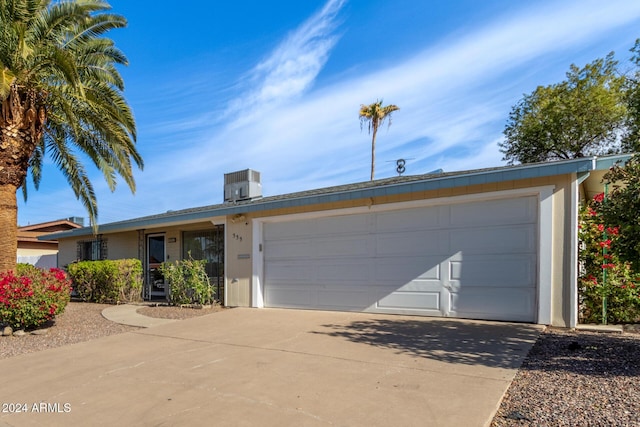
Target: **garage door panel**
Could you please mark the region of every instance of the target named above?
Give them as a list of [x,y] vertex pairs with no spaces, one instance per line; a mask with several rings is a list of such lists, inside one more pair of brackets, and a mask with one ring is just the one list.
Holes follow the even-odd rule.
[[299,239],[295,240],[289,239],[291,240],[276,240],[270,241],[268,246],[265,245],[265,250],[264,259],[267,261],[282,259],[296,259],[294,258],[307,259],[313,255],[313,247],[307,239]]
[[434,255],[444,255],[449,253],[449,238],[447,233],[442,231],[432,231],[418,230],[414,232],[381,233],[377,235],[375,251],[378,256],[409,256],[419,254],[427,256]]
[[448,207],[436,206],[437,207],[418,208],[408,209],[404,211],[395,211],[380,213],[375,216],[375,228],[378,232],[383,233],[387,232],[410,231],[425,229],[438,229],[447,222],[446,215],[448,211]]
[[357,286],[346,286],[343,284],[339,286],[327,284],[318,288],[317,293],[317,304],[318,308],[329,309],[337,307],[342,309],[364,311],[375,304],[377,300],[384,295],[384,289],[373,287],[368,288]]
[[264,236],[265,240],[273,241],[276,240],[285,240],[290,238],[299,239],[309,236],[317,235],[316,225],[315,221],[290,221],[292,222],[272,223],[268,224],[268,227],[264,227]]
[[310,266],[293,262],[270,262],[265,265],[265,276],[269,277],[269,282],[275,284],[280,282],[301,283],[310,282],[312,277],[308,274]]
[[517,223],[532,223],[536,222],[537,214],[537,197],[520,197],[522,198],[503,199],[451,205],[450,224],[453,227],[485,226],[498,225],[505,225]]
[[376,307],[380,309],[403,310],[419,310],[428,311],[433,315],[441,315],[440,298],[440,292],[396,292],[380,299]]
[[340,216],[316,219],[316,226],[317,234],[324,235],[331,235],[336,234],[340,235],[349,234],[364,234],[368,233],[372,219],[372,215],[368,214],[363,215],[356,215]]
[[534,254],[514,256],[506,255],[497,256],[473,255],[461,256],[459,260],[449,261],[449,277],[452,282],[458,282],[457,287],[483,286],[506,287],[535,287],[535,280],[536,258]]
[[292,239],[271,241],[268,247],[265,248],[265,260],[302,259],[324,257],[346,256],[351,257],[368,257],[372,251],[373,242],[365,236],[357,236],[345,237],[337,236],[333,239],[325,238],[320,238],[311,240],[307,238],[303,239]]
[[370,260],[366,259],[352,260],[354,261],[336,260],[318,262],[312,272],[313,279],[317,282],[342,283],[340,284],[350,283],[368,285],[372,283],[372,264]]
[[451,230],[451,246],[458,251],[465,253],[500,254],[519,253],[530,253],[534,254],[536,250],[536,233],[534,225],[530,224],[504,227],[495,227],[464,229],[457,229]]
[[428,257],[412,256],[404,258],[376,258],[374,268],[376,281],[382,284],[404,284],[416,279],[425,280],[429,280],[439,282],[441,278],[441,267],[442,257]]
[[496,320],[505,320],[530,321],[535,318],[535,314],[533,310],[535,306],[535,289],[485,288],[469,288],[456,293],[451,293],[451,313],[453,316]]
[[369,257],[372,251],[371,247],[372,245],[371,239],[365,235],[363,236],[335,236],[332,238],[323,237],[315,239],[311,244],[315,256],[320,257],[334,257],[338,256],[349,257]]
[[308,308],[312,308],[315,302],[312,298],[313,289],[302,287],[297,284],[286,285],[282,284],[272,284],[265,290],[265,305],[270,307],[293,308],[297,307]]

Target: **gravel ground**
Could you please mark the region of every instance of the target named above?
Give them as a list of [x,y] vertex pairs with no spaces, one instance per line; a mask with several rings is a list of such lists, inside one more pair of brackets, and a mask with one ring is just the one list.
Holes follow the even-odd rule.
[[491,427],[514,426],[640,426],[640,333],[599,333],[548,328],[540,337],[527,357],[506,394],[492,423]]
[[140,314],[155,318],[176,319],[185,319],[213,313],[224,309],[220,306],[216,305],[209,307],[201,308],[173,307],[165,305],[160,305],[156,306],[143,306],[136,311]]
[[[0,336],[0,359],[75,343],[82,342],[110,335],[127,332],[138,329],[137,327],[118,324],[105,319],[101,314],[102,310],[110,305],[79,302],[70,302],[63,313],[51,324],[37,332],[43,335],[35,335],[31,333],[20,337],[12,336]],[[137,312],[152,317],[183,319],[208,314],[220,310],[217,305],[211,308],[197,309],[163,306],[150,307],[142,306]]]
[[[569,426],[626,426],[640,426],[640,333],[598,333],[548,328],[540,337],[524,362],[507,392],[490,427]],[[0,337],[0,359],[130,331],[138,328],[109,322],[100,313],[109,305],[72,302],[43,335],[28,334],[21,337]],[[182,319],[213,313],[222,309],[218,305],[211,308],[198,309],[162,306],[141,306],[138,312],[151,317]]]

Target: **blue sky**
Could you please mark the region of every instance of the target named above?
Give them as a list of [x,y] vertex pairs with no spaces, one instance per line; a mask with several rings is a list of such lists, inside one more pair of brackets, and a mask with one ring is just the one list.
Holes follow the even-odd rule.
[[[380,129],[376,146],[376,178],[396,176],[394,159],[407,158],[406,174],[421,174],[440,168],[452,171],[504,165],[498,146],[511,106],[537,86],[561,82],[571,63],[581,66],[614,50],[621,63],[628,64],[629,50],[640,35],[640,2],[624,0],[511,1],[336,0],[212,2],[208,0],[184,0],[178,3],[111,0],[113,11],[128,18],[129,27],[110,33],[131,64],[122,70],[126,96],[135,113],[138,130],[137,146],[145,161],[144,171],[135,170],[137,189],[134,196],[123,181],[112,194],[98,171],[89,168],[99,203],[99,224],[187,208],[223,202],[223,173],[250,168],[261,171],[264,196],[369,180],[370,168],[370,135],[359,127],[358,106],[382,99],[401,108],[393,116],[392,126]],[[59,171],[50,165],[45,168],[38,192],[30,185],[27,203],[18,192],[20,226],[86,214]]]

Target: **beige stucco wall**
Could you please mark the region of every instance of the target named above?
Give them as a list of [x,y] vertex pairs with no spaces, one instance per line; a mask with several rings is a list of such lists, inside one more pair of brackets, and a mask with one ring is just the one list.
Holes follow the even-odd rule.
[[17,251],[17,255],[18,257],[23,256],[27,256],[48,255],[55,255],[58,253],[58,249],[32,249],[18,248]]
[[64,239],[58,239],[58,267],[62,268],[68,264],[72,262],[76,261],[76,249],[77,241],[81,240],[83,239],[68,238]]
[[137,248],[138,237],[137,232],[131,230],[131,232],[103,235],[103,238],[108,239],[107,244],[107,255],[108,259],[119,259],[138,258],[138,246]]
[[225,249],[226,257],[226,277],[225,281],[226,297],[226,305],[233,306],[247,307],[251,306],[252,255],[252,232],[251,217],[248,215],[240,216],[228,216],[226,226],[226,245]]

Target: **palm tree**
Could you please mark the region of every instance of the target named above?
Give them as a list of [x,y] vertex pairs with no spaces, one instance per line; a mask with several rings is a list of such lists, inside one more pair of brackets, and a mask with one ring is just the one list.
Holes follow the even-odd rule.
[[110,30],[126,26],[126,20],[121,16],[109,13],[110,4],[97,0],[0,0],[0,231],[0,272],[15,269],[17,246],[17,189],[22,188],[25,199],[27,175],[31,175],[36,190],[40,182],[43,160],[47,154],[62,172],[77,197],[86,208],[92,224],[96,227],[97,203],[93,187],[78,154],[85,156],[102,172],[111,190],[115,191],[117,175],[121,176],[133,193],[135,186],[132,170],[132,160],[142,169],[143,161],[135,147],[136,129],[133,114],[123,95],[124,85],[116,65],[127,65],[127,59],[114,45],[113,41],[101,36]]
[[375,157],[375,144],[377,131],[379,127],[387,118],[389,119],[388,126],[391,124],[391,114],[400,108],[392,104],[382,107],[382,100],[379,100],[374,103],[369,105],[365,105],[361,104],[359,115],[361,125],[361,129],[365,122],[368,124],[368,130],[372,135],[371,164],[371,180],[374,181]]

